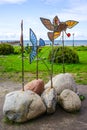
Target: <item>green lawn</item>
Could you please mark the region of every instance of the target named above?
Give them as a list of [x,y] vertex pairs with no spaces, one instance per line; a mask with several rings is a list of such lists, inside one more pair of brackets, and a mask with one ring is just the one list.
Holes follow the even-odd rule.
[[[3,78],[7,78],[17,81],[21,81],[22,74],[21,73],[22,68],[21,61],[21,54],[16,54],[18,55],[4,55],[6,56],[0,55],[0,77]],[[87,51],[85,50],[80,50],[80,52],[77,48],[78,51],[77,52],[79,56],[80,62],[81,63],[75,64],[65,64],[65,71],[72,74],[74,76],[76,83],[81,84],[87,84]],[[26,82],[32,79],[36,78],[36,63],[35,59],[30,65],[29,60],[29,54],[25,54],[24,61],[24,69],[25,73],[24,74],[25,82]],[[44,65],[43,61],[39,61],[39,78],[41,78],[46,82],[48,81],[50,73],[49,75],[49,73],[46,66],[47,65],[50,70],[51,68],[51,64],[46,60],[44,60],[45,64]],[[46,58],[47,60],[49,50],[51,49],[50,47],[46,46],[45,48],[44,46],[39,54],[39,57],[44,58]],[[53,67],[53,72],[54,72],[53,74],[55,75],[63,72],[63,69],[62,64],[54,64]]]

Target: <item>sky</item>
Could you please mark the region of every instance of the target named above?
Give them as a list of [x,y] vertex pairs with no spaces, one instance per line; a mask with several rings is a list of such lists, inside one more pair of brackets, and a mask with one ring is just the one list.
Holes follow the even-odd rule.
[[[47,32],[50,30],[47,30],[41,22],[40,19],[40,17],[46,18],[51,20],[50,21],[52,22],[54,17],[57,15],[62,23],[68,20],[74,20],[79,22],[78,24],[71,29],[67,29],[67,33],[71,33],[71,37],[69,38],[66,37],[66,34],[64,39],[69,40],[67,39],[72,40],[73,38],[73,33],[74,35],[74,39],[77,40],[87,40],[87,0],[0,0],[0,40],[20,40],[21,27],[20,26],[22,18],[23,20],[23,30],[24,40],[29,40],[29,30],[30,28],[33,30],[37,37],[37,39],[41,38],[45,40],[48,40]],[[56,39],[61,39],[61,36]]]

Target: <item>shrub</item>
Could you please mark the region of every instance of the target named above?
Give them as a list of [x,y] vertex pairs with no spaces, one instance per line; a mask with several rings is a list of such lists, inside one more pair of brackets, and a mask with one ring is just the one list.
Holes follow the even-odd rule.
[[3,43],[4,44],[0,44],[0,55],[5,55],[14,53],[14,49],[12,45]]
[[38,47],[38,53],[41,52],[42,48],[43,47]]
[[21,54],[21,46],[14,46],[14,54]]
[[29,54],[31,50],[31,47],[29,47],[28,43],[26,47],[25,45],[24,51],[25,49],[25,52]]
[[[79,63],[79,57],[76,52],[68,47],[64,47],[64,63]],[[55,47],[53,50],[53,59],[54,63],[63,63],[63,47]],[[49,53],[48,59],[51,63],[52,57],[51,59],[52,55],[52,49]]]

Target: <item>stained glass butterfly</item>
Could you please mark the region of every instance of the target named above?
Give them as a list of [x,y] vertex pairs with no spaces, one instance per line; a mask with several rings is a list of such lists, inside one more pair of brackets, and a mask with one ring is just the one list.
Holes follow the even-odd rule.
[[71,34],[70,33],[66,33],[67,28],[71,29],[73,27],[77,24],[78,24],[78,22],[73,20],[69,20],[64,22],[60,22],[59,18],[56,16],[55,16],[53,20],[53,23],[50,23],[52,22],[48,19],[44,18],[40,18],[41,21],[48,30],[52,31],[54,32],[48,32],[48,36],[51,41],[52,41],[58,37],[59,37],[62,31],[64,31],[69,38]]
[[30,30],[30,40],[32,44],[32,50],[30,54],[30,64],[36,55],[37,53],[37,38],[35,34],[32,30],[31,28]]
[[37,47],[40,46],[45,46],[45,43],[43,39],[41,37],[39,40],[39,45],[37,45],[37,38],[35,34],[31,28],[30,29],[30,40],[32,44],[32,49],[30,55],[30,63],[31,63],[37,54]]
[[39,40],[39,46],[45,46],[45,42],[41,37]]

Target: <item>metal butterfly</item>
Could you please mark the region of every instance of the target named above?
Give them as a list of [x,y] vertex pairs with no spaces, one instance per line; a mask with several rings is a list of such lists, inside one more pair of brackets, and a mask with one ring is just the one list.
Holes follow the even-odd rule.
[[42,47],[40,46],[45,46],[45,43],[43,39],[41,37],[39,40],[39,45],[37,45],[38,41],[37,43],[37,38],[35,34],[31,28],[30,29],[30,41],[32,44],[32,48],[30,54],[30,59],[29,57],[30,61],[31,64],[37,54],[37,50],[39,46]]
[[48,32],[48,36],[51,41],[52,41],[58,37],[59,37],[62,31],[64,31],[69,38],[71,34],[70,33],[66,33],[67,28],[71,29],[73,27],[77,24],[78,24],[78,21],[70,20],[64,22],[60,22],[59,18],[56,16],[55,16],[53,20],[53,23],[50,23],[52,22],[48,19],[44,18],[41,17],[40,19],[43,24],[48,30],[52,31],[54,32]]
[[32,50],[30,54],[30,64],[32,62],[37,53],[37,38],[35,34],[31,28],[30,29],[30,40],[32,44]]

